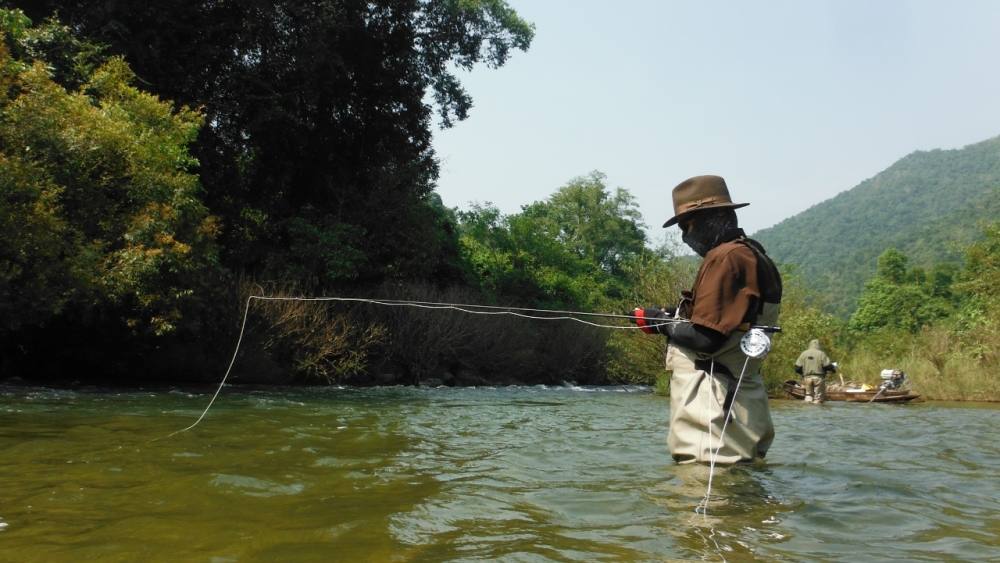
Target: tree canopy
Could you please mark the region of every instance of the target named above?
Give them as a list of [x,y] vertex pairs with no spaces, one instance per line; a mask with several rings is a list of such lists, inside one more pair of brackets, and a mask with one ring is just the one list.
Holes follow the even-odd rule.
[[478,206],[460,214],[460,242],[475,275],[488,293],[538,305],[592,307],[611,299],[621,297],[632,281],[628,267],[648,252],[640,214],[632,196],[624,189],[608,190],[603,173],[594,172],[587,176],[573,179],[546,200],[524,206],[520,213],[504,216],[492,205]]
[[453,281],[460,275],[449,223],[429,198],[439,169],[431,146],[432,98],[443,126],[466,117],[472,103],[454,72],[481,64],[496,67],[505,63],[513,50],[527,50],[534,29],[502,0],[399,0],[373,2],[354,0],[283,0],[272,2],[177,0],[139,4],[104,0],[89,2],[43,0],[23,5],[33,18],[56,13],[73,28],[127,59],[143,84],[158,95],[204,111],[205,125],[194,147],[209,209],[220,218],[223,263],[233,270],[267,278],[292,277],[342,285],[374,283],[387,278],[411,278]]
[[216,222],[203,205],[198,177],[190,171],[198,164],[188,151],[202,123],[202,115],[188,108],[176,108],[134,87],[132,70],[120,57],[100,58],[96,46],[74,39],[68,29],[52,21],[36,28],[19,12],[0,11],[3,27],[0,54],[0,228],[5,243],[0,250],[0,330],[46,326],[68,308],[81,316],[117,311],[120,321],[133,333],[169,334],[196,302],[194,292],[217,265]]
[[948,316],[954,309],[956,304],[950,290],[953,274],[950,269],[942,265],[935,270],[935,275],[929,279],[921,268],[908,269],[908,257],[893,247],[880,254],[876,275],[866,285],[857,308],[850,319],[849,326],[852,330],[867,332],[887,327],[898,328],[913,332],[934,321]]

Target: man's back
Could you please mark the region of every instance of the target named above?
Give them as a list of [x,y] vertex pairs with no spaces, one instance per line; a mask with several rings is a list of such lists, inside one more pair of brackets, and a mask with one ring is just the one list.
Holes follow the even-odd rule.
[[830,364],[829,358],[824,351],[820,349],[818,340],[813,340],[808,348],[801,353],[798,358],[795,365],[801,368],[803,375],[822,375],[826,372],[824,368]]

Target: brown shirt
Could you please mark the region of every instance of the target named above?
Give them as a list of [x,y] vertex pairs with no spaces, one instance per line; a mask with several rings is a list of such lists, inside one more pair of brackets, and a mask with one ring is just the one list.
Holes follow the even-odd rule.
[[[775,288],[769,286],[777,285],[777,298],[774,302],[780,302],[780,279],[774,266],[766,256],[760,255],[767,263],[762,271],[758,266],[758,256],[746,243],[735,240],[718,245],[707,253],[700,268],[693,288],[690,320],[694,323],[728,335],[742,324],[755,318],[762,298],[762,293],[771,297],[775,294]],[[762,276],[777,279],[758,279]]]

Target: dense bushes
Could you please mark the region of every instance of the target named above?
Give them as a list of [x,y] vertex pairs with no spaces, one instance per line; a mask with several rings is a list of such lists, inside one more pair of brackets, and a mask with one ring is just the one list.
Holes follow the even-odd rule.
[[[90,330],[123,338],[132,345],[124,356],[162,346],[165,339],[186,337],[201,331],[212,295],[209,285],[219,274],[216,244],[217,223],[201,201],[201,187],[194,169],[197,163],[187,151],[202,124],[202,115],[188,108],[178,108],[132,86],[134,76],[121,57],[100,58],[97,48],[75,40],[69,30],[53,21],[35,28],[18,11],[0,13],[4,32],[0,45],[0,222],[4,242],[0,252],[0,332],[8,364],[20,356],[37,354],[69,361],[75,344],[95,346],[85,337]],[[36,58],[41,54],[52,55],[52,62]],[[111,353],[98,348],[93,353]]]

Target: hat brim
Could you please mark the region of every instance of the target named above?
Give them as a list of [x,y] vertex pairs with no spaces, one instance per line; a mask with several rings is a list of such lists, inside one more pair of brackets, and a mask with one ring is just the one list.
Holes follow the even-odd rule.
[[731,203],[723,202],[721,203],[710,204],[697,207],[687,210],[672,217],[665,222],[662,227],[665,228],[673,225],[685,217],[698,212],[701,211],[714,208],[731,208],[735,209],[744,207],[749,205],[749,203]]

